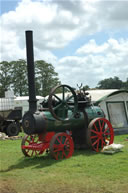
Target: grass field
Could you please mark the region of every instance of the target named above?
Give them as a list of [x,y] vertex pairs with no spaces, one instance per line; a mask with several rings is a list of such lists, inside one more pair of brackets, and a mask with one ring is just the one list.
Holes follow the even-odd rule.
[[64,193],[124,193],[128,193],[128,141],[124,140],[128,137],[128,135],[123,135],[121,136],[116,136],[114,142],[117,143],[124,144],[123,151],[112,155],[108,155],[100,153],[96,153],[89,150],[75,151],[74,155],[70,158],[65,160],[59,161],[53,160],[50,155],[46,155],[38,157],[30,158],[25,158],[22,153],[20,148],[21,140],[8,140],[0,141],[0,193]]

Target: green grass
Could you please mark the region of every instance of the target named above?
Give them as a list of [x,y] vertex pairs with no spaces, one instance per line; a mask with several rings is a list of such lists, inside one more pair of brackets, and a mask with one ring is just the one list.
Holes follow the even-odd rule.
[[73,156],[68,159],[60,161],[53,160],[49,155],[43,155],[39,157],[29,158],[25,158],[20,149],[21,140],[8,140],[0,141],[0,192],[3,193],[61,193],[119,193],[128,193],[128,141],[124,141],[128,136],[128,135],[123,135],[121,136],[116,136],[114,142],[117,143],[124,144],[123,151],[112,155],[108,155],[100,153],[96,153],[89,150],[79,151],[75,151]]

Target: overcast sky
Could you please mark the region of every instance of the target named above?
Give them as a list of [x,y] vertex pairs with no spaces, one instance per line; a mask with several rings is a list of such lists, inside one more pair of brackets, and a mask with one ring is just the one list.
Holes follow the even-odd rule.
[[0,61],[6,60],[7,61],[22,59],[26,59],[25,30],[33,30],[34,46],[34,56],[35,60],[44,60],[53,64],[56,72],[58,72],[62,84],[68,84],[74,87],[78,84],[83,83],[83,85],[89,85],[91,88],[97,86],[98,82],[106,78],[117,76],[125,82],[128,77],[128,1],[116,0],[111,1],[109,0],[106,1],[86,0],[28,0],[0,0],[1,5],[0,9]]

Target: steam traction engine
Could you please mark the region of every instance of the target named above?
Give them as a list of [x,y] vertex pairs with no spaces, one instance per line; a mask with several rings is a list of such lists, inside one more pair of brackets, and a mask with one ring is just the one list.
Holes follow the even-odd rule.
[[[114,137],[113,129],[109,121],[105,119],[103,111],[98,107],[92,105],[90,98],[86,92],[80,88],[79,92],[76,93],[73,88],[67,85],[60,85],[52,89],[47,100],[42,102],[42,108],[37,110],[35,90],[34,65],[33,48],[33,44],[32,31],[26,31],[27,60],[28,77],[29,91],[29,110],[24,116],[22,122],[24,131],[27,135],[22,139],[22,143],[21,145],[22,151],[25,156],[35,156],[43,154],[45,151],[50,153],[55,160],[71,157],[74,151],[74,148],[83,148],[88,147],[98,152],[105,146],[113,143]],[[60,92],[62,94],[56,94]]]

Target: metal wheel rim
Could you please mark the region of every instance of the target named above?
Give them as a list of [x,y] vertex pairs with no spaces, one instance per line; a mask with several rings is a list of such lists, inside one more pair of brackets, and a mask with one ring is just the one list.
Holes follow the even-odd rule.
[[71,157],[74,151],[74,144],[72,138],[72,137],[65,133],[58,133],[54,135],[50,143],[50,152],[53,158],[57,160]]
[[111,124],[107,119],[103,118],[97,118],[93,120],[92,120],[89,125],[88,128],[88,144],[91,148],[97,152],[98,152],[102,150],[104,146],[112,144],[114,140],[114,132]]
[[42,152],[37,150],[25,149],[22,148],[22,145],[30,145],[35,143],[36,145],[38,143],[39,139],[38,135],[28,135],[24,136],[23,140],[22,138],[21,148],[24,155],[28,157],[31,157],[40,155]]
[[[72,117],[74,116],[77,111],[78,107],[78,103],[76,94],[75,92],[70,86],[66,85],[62,85],[58,86],[53,89],[52,90],[49,96],[48,103],[49,109],[54,118],[60,121],[63,121],[68,120]],[[64,102],[65,104],[69,110],[70,108],[68,104],[68,102],[72,97],[74,100],[74,107],[73,112],[70,117],[62,118],[58,116],[57,115],[55,112],[56,109],[61,107],[61,105],[62,107]],[[62,99],[60,98],[55,94],[56,90],[61,88],[62,86],[63,93],[63,97]],[[56,106],[58,107],[53,108],[52,103],[53,97],[55,97],[60,103],[60,104]],[[68,88],[69,90],[72,94],[69,98],[65,100],[65,92],[66,94],[65,90]]]

